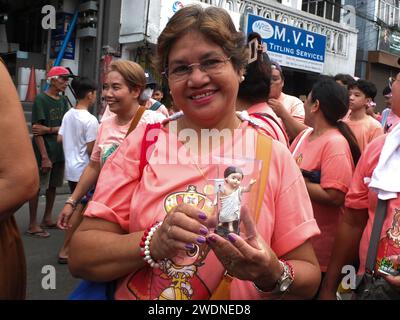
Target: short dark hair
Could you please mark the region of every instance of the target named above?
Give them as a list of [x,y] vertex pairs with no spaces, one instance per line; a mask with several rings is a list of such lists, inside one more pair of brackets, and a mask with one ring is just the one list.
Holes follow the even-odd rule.
[[243,173],[241,169],[237,167],[231,166],[230,166],[226,168],[224,172],[224,178],[226,178],[230,175],[234,173],[238,173],[241,174],[241,175],[243,179]]
[[356,81],[352,75],[348,74],[339,73],[334,76],[334,80],[342,82],[344,85],[348,86],[353,85]]
[[359,79],[353,84],[348,87],[350,89],[359,89],[362,93],[363,91],[364,95],[368,98],[371,98],[373,101],[376,96],[377,92],[377,89],[375,85],[375,84],[369,81],[361,79]]
[[86,77],[77,77],[72,80],[71,85],[75,93],[78,100],[84,99],[87,94],[96,90],[97,88],[94,82],[88,78]]
[[260,47],[257,50],[257,58],[258,59],[247,65],[245,75],[245,79],[240,84],[238,94],[238,98],[247,101],[251,103],[266,102],[268,98],[270,92],[271,76],[271,64],[268,55],[263,52],[262,47],[262,41],[261,36],[257,33],[253,32],[248,35],[248,42],[252,41],[253,39],[257,39],[258,43]]

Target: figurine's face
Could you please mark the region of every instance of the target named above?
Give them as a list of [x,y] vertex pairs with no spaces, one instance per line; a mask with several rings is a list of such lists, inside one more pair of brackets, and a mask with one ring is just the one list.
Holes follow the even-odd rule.
[[234,188],[240,187],[239,186],[243,178],[242,174],[238,173],[233,173],[229,175],[225,180],[228,184]]

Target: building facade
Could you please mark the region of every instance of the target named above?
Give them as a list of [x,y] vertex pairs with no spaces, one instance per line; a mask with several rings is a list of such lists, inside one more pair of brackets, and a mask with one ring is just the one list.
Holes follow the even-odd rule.
[[[235,0],[203,0],[199,1],[187,0],[154,0],[150,1],[134,0],[122,0],[121,13],[121,31],[119,37],[123,58],[138,59],[150,67],[149,54],[153,49],[157,41],[158,36],[168,20],[180,7],[194,3],[199,3],[204,6],[211,5],[224,8],[229,11],[238,28],[246,33],[252,29],[248,26],[249,16],[252,16],[253,27],[258,25],[259,31],[266,26],[272,30],[269,34],[265,34],[264,42],[269,54],[283,65],[286,77],[285,84],[285,91],[298,96],[307,94],[312,84],[320,74],[334,75],[340,72],[354,74],[355,68],[356,53],[357,31],[355,27],[354,12],[347,12],[342,5],[329,4],[322,7],[314,4],[321,1],[301,1]],[[132,12],[135,12],[136,19],[132,19]],[[307,45],[311,51],[307,52]]]

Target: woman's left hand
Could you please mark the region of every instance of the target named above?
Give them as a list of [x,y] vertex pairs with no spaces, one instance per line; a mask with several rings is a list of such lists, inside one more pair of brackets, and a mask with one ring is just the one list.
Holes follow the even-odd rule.
[[[252,236],[248,237],[246,240],[236,234],[232,233],[228,234],[228,240],[216,234],[211,234],[207,236],[209,245],[212,249],[229,274],[239,279],[252,281],[256,283],[259,287],[263,288],[273,289],[276,283],[283,271],[275,254],[269,246],[265,242],[255,229],[254,223],[248,218],[242,220]],[[246,215],[242,208],[242,217]]]

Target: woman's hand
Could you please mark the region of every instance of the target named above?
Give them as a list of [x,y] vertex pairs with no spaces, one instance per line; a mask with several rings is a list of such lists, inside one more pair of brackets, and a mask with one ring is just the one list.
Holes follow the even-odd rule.
[[154,234],[150,246],[151,255],[153,259],[157,261],[166,258],[172,258],[177,256],[186,251],[194,249],[194,244],[201,245],[206,243],[206,236],[209,231],[207,227],[207,215],[198,209],[186,204],[180,204],[170,213],[166,217],[162,225]]
[[62,210],[59,215],[57,222],[57,225],[59,229],[65,230],[71,228],[72,226],[69,222],[72,215],[75,209],[69,204],[65,204]]
[[230,233],[227,240],[216,234],[212,234],[207,237],[210,246],[220,261],[224,266],[230,275],[242,280],[247,280],[255,282],[261,289],[272,290],[283,271],[275,254],[258,233],[252,220],[248,215],[246,209],[242,208],[241,216],[246,230],[247,240],[234,233]]

